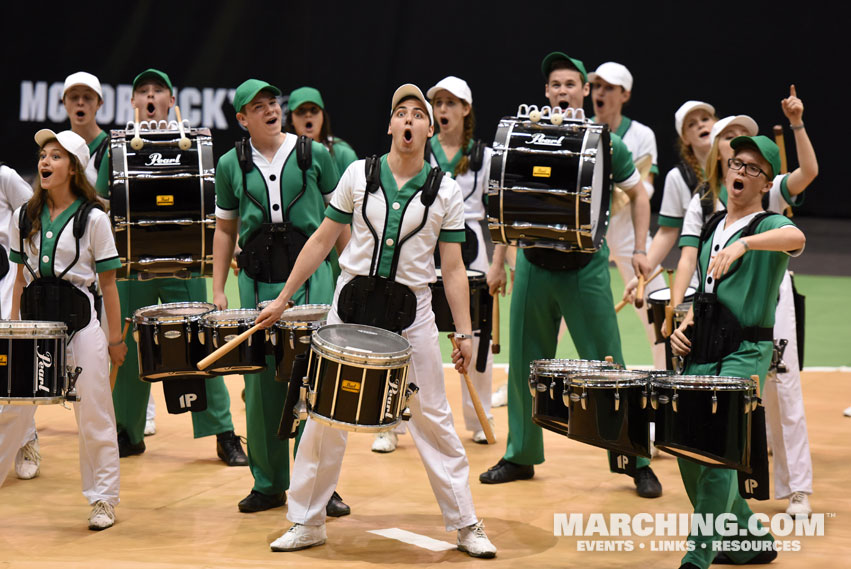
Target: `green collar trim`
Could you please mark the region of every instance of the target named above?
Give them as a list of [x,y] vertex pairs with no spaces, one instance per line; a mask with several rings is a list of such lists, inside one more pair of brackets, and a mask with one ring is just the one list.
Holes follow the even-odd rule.
[[39,272],[42,277],[56,276],[54,270],[56,245],[63,230],[83,203],[83,198],[78,198],[52,221],[50,219],[49,209],[45,203],[41,213],[41,224],[39,261]]
[[454,180],[455,176],[455,170],[458,164],[464,155],[470,153],[474,144],[474,140],[470,140],[465,149],[460,149],[450,161],[446,156],[442,146],[439,141],[437,136],[433,136],[428,143],[431,145],[432,152],[438,165],[442,171],[450,174]]

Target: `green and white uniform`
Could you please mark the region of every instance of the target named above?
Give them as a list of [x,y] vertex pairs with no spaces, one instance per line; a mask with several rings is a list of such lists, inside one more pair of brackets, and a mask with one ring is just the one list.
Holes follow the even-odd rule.
[[[270,162],[251,145],[255,168],[245,176],[247,189],[243,187],[243,174],[234,148],[219,159],[216,171],[216,217],[223,219],[239,219],[239,246],[244,247],[251,234],[264,223],[283,223],[284,211],[302,190],[302,172],[298,167],[295,149],[297,136],[288,134]],[[275,381],[275,362],[269,355],[266,370],[262,373],[245,375],[245,393],[249,465],[255,481],[254,490],[269,495],[282,493],[289,488],[288,441],[276,438],[288,384]],[[336,166],[327,149],[317,142],[312,142],[312,164],[307,173],[307,188],[289,210],[289,218],[295,227],[308,236],[318,228],[324,216],[324,210],[339,179]],[[330,263],[326,260],[291,299],[297,304],[331,304],[334,286]],[[275,299],[286,283],[257,283],[242,270],[237,277],[242,308],[256,308],[259,301]],[[246,191],[264,206],[262,210],[246,195]]]
[[[353,148],[345,141],[334,136],[332,142],[333,149],[332,156],[336,165],[338,173],[342,174],[351,163],[355,162],[358,158]],[[328,254],[335,283],[340,273],[339,260],[339,256],[335,248]]]
[[[715,292],[719,302],[736,315],[742,327],[770,327],[774,325],[778,291],[786,269],[789,255],[796,256],[802,252],[747,251],[718,283],[705,273],[713,253],[739,240],[742,231],[757,213],[753,213],[726,227],[726,216],[718,225],[713,235],[704,242],[698,261],[700,277],[699,292]],[[678,459],[681,475],[695,513],[719,515],[723,513],[735,514],[740,530],[746,530],[751,511],[746,502],[738,493],[737,472],[731,469],[711,468],[683,459]],[[758,374],[762,386],[770,363],[773,346],[771,341],[757,342],[743,341],[737,350],[721,359],[719,371],[718,363],[688,364],[684,373],[692,375],[717,375],[747,378]],[[682,563],[690,562],[704,569],[709,567],[717,552],[712,549],[712,541],[773,541],[771,534],[757,537],[746,531],[746,535],[729,537],[713,536],[689,536],[696,544],[695,550],[686,554]],[[756,228],[755,234],[787,226],[795,227],[789,219],[777,214],[762,220]],[[725,550],[727,554],[735,563],[745,563],[756,554],[752,551]]]
[[[109,148],[107,147],[105,152],[102,151],[100,164],[95,164],[96,152],[108,137],[106,131],[102,131],[87,145],[90,153],[91,159],[86,169],[86,176],[99,195],[108,199],[109,193]],[[106,144],[110,144],[107,140]]]
[[[528,262],[524,250],[518,252],[510,312],[508,403],[509,431],[505,459],[516,464],[532,465],[544,462],[542,429],[531,421],[533,401],[528,388],[528,370],[532,360],[555,357],[560,320],[563,316],[580,358],[601,360],[611,355],[616,363],[624,364],[608,269],[609,250],[605,242],[586,266],[575,270],[550,270]],[[627,188],[635,186],[640,178],[632,160],[632,155],[619,137],[612,134],[612,175],[615,184]],[[649,464],[649,460],[639,457],[635,465],[640,468]]]

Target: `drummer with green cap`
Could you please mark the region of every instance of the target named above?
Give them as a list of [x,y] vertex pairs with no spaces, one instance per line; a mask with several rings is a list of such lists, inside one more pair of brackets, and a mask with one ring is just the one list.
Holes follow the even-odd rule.
[[[113,393],[113,397],[118,433],[119,453],[122,458],[145,452],[146,413],[152,384],[139,379],[138,351],[132,334],[127,334],[128,353],[124,363],[119,369]],[[194,437],[199,438],[216,435],[217,441],[216,451],[219,458],[230,466],[245,466],[248,462],[239,439],[235,434],[231,415],[229,394],[222,377],[206,379],[207,409],[191,413]],[[187,279],[159,278],[141,281],[132,273],[129,279],[117,281],[123,319],[132,316],[137,309],[161,303],[196,301],[206,301],[207,291],[205,279],[196,274]],[[131,101],[133,109],[139,109],[140,121],[148,121],[150,129],[165,128],[169,111],[175,102],[172,83],[168,75],[158,69],[148,69],[135,76]],[[103,198],[109,199],[109,186]]]
[[[282,131],[282,109],[278,100],[281,90],[265,81],[249,78],[236,89],[233,101],[237,121],[250,134],[220,158],[216,170],[216,226],[213,243],[213,301],[221,310],[229,307],[225,289],[236,244],[240,246],[238,283],[241,308],[255,309],[260,302],[276,298],[286,283],[293,263],[306,240],[319,227],[340,175],[328,150],[320,143]],[[248,513],[284,506],[289,482],[289,440],[280,440],[277,435],[287,392],[287,383],[276,381],[274,361],[270,355],[266,371],[245,375],[245,393],[249,466],[254,478],[253,490],[239,504],[239,510]],[[325,260],[291,299],[297,304],[330,304],[335,289],[330,263]],[[350,510],[335,493],[328,505],[328,515],[346,515]]]

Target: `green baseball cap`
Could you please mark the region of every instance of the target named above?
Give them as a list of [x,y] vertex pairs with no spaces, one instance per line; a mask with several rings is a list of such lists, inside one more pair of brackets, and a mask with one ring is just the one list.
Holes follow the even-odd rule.
[[587,74],[583,62],[579,60],[570,57],[562,52],[556,51],[550,53],[543,58],[541,65],[541,70],[545,80],[548,81],[552,65],[558,61],[565,60],[572,64],[580,73],[584,82],[587,82]]
[[324,110],[324,103],[321,94],[317,89],[310,87],[302,87],[292,91],[289,96],[288,104],[288,108],[293,111],[303,104],[309,102],[316,104],[319,108]]
[[775,142],[769,138],[763,135],[757,136],[740,136],[733,139],[730,144],[735,151],[741,147],[755,147],[762,156],[770,165],[772,169],[771,176],[773,177],[779,174],[781,166],[780,153],[779,148]]
[[148,80],[152,80],[156,82],[165,84],[169,89],[170,93],[173,93],[173,86],[167,74],[156,69],[150,68],[137,75],[133,81],[133,90],[135,91],[138,85]]
[[257,96],[258,93],[264,90],[269,91],[276,96],[280,96],[282,93],[278,88],[264,81],[256,79],[248,79],[237,87],[233,101],[233,105],[237,112],[242,112],[243,107]]

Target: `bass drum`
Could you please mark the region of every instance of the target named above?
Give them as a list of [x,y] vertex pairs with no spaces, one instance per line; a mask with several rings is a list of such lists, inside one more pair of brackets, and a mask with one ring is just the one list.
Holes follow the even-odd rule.
[[505,117],[500,121],[496,136],[488,189],[488,223],[493,242],[524,247],[544,247],[567,251],[594,252],[600,248],[607,229],[611,196],[611,142],[608,128],[604,125],[575,120],[567,120],[558,126],[514,117]]

